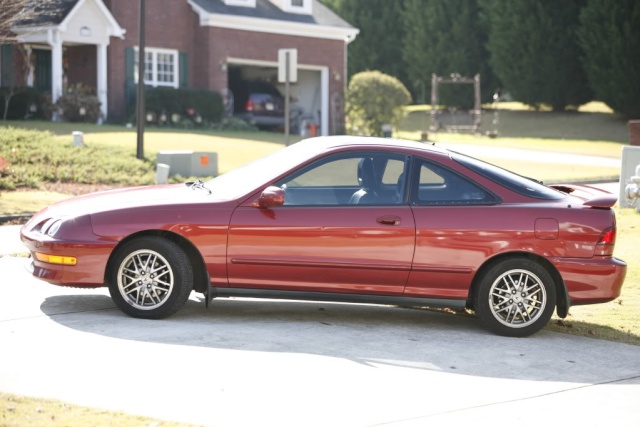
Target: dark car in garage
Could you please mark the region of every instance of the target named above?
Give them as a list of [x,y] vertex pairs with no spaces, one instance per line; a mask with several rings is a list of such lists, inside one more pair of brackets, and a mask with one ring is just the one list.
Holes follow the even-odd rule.
[[285,104],[284,98],[276,87],[269,82],[256,80],[245,80],[236,85],[232,90],[234,97],[234,116],[262,129],[275,129],[284,126]]

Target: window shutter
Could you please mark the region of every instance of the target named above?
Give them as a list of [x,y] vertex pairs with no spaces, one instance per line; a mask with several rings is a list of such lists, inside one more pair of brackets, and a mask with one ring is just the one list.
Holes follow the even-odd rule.
[[179,88],[188,88],[188,53],[184,52],[179,52]]
[[0,53],[1,54],[0,61],[0,86],[11,86],[13,83],[13,45],[2,45]]
[[125,93],[126,107],[129,115],[132,115],[135,109],[136,95],[136,87],[134,77],[135,57],[135,53],[134,48],[128,46],[125,50]]

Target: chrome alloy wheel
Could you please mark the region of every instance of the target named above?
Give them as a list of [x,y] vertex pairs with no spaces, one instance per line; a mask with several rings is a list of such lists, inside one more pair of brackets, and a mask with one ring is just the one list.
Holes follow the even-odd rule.
[[174,286],[174,275],[171,267],[167,260],[157,252],[146,249],[131,252],[121,263],[117,275],[117,283],[119,292],[127,303],[140,310],[152,310],[164,304],[171,294]]
[[514,269],[501,274],[491,285],[489,293],[489,305],[492,315],[501,323],[512,328],[524,328],[535,322],[543,313],[548,300],[545,287],[539,277],[527,270],[519,269]]

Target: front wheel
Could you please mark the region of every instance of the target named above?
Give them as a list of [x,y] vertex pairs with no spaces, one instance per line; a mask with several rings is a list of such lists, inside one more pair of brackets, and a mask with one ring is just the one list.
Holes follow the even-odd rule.
[[523,337],[531,335],[537,332],[547,324],[551,317],[556,304],[556,292],[554,280],[546,269],[537,263],[524,259],[510,259],[499,262],[488,270],[481,280],[476,294],[475,307],[477,314],[484,325],[493,332],[499,335],[514,337]]
[[142,237],[124,244],[116,253],[107,274],[109,291],[113,301],[124,313],[136,318],[158,319],[170,316],[180,309],[188,298],[193,286],[193,271],[187,255],[177,244],[167,239],[156,237]]

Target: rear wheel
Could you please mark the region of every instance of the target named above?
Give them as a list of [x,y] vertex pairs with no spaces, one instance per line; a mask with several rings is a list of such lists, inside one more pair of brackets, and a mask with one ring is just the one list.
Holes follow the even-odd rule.
[[117,251],[114,258],[107,276],[110,294],[115,304],[124,312],[133,317],[155,319],[167,317],[173,314],[182,307],[188,298],[193,286],[193,271],[187,255],[177,244],[167,239],[156,237],[141,237],[127,243]]
[[550,319],[556,304],[556,291],[553,279],[547,270],[539,264],[526,259],[510,259],[501,261],[489,269],[481,280],[476,294],[475,309],[482,323],[493,332],[499,335],[514,337],[523,337],[531,335],[543,328]]

